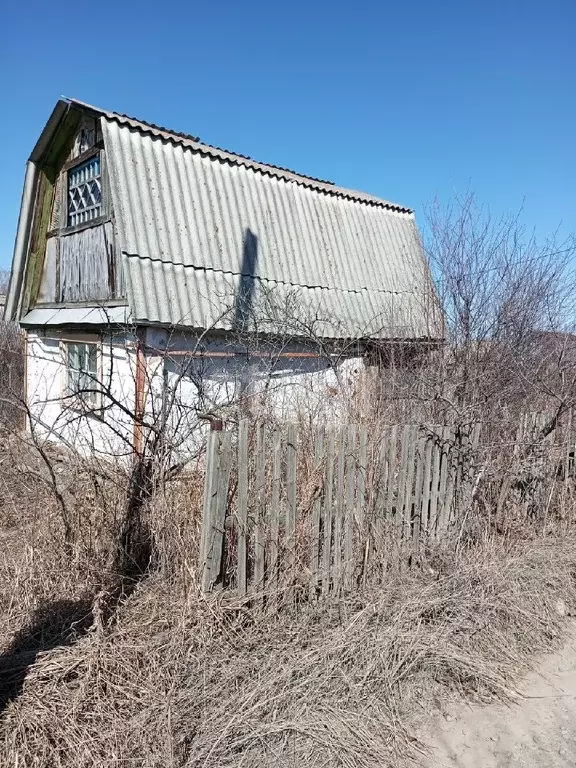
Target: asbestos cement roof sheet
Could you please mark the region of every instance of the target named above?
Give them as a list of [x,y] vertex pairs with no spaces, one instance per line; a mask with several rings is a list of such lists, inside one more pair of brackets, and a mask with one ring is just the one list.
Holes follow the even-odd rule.
[[238,314],[238,304],[245,306],[246,284],[250,286],[250,311],[262,306],[262,297],[274,294],[276,304],[297,299],[307,313],[323,314],[322,334],[329,337],[376,336],[438,337],[438,315],[432,282],[413,213],[409,209],[365,194],[344,189],[199,143],[194,137],[178,134],[114,113],[100,111],[111,193],[130,305],[135,321],[228,330]]

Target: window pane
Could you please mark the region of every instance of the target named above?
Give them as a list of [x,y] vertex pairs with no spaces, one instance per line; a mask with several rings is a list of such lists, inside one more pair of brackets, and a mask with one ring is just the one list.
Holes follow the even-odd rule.
[[87,404],[96,405],[97,401],[97,345],[93,343],[68,342],[67,347],[67,354],[66,358],[67,366],[67,395],[77,397]]
[[101,215],[101,171],[100,156],[96,155],[81,165],[71,169],[68,173],[68,225],[73,226],[96,218]]

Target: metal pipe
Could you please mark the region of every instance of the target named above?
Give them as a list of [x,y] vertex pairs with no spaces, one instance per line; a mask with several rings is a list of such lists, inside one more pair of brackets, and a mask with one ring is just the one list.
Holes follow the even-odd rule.
[[5,309],[5,318],[9,320],[16,320],[20,312],[22,297],[22,285],[26,266],[28,246],[33,223],[36,184],[38,176],[38,169],[35,163],[28,161],[27,165],[16,238],[14,249],[10,279]]

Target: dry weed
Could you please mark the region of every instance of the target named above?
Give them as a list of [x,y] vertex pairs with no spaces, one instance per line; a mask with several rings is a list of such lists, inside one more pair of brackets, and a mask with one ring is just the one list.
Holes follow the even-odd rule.
[[156,575],[141,584],[108,628],[95,627],[74,645],[42,654],[29,670],[21,696],[7,708],[1,727],[0,760],[4,765],[97,767],[128,766],[282,766],[342,766],[360,768],[398,764],[412,754],[411,725],[433,705],[457,694],[506,698],[513,696],[513,684],[535,654],[559,643],[562,625],[553,603],[559,598],[574,604],[574,541],[555,539],[529,543],[505,550],[496,544],[485,544],[455,560],[444,556],[442,571],[397,574],[381,589],[358,595],[353,599],[301,607],[281,615],[249,614],[244,607],[222,599],[200,600],[192,584]]

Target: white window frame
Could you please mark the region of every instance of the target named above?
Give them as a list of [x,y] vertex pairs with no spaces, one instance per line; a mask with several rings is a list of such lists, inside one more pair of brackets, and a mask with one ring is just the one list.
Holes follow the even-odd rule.
[[[67,334],[60,337],[60,348],[62,364],[61,398],[63,407],[71,408],[87,413],[93,413],[101,411],[102,407],[102,339],[96,334]],[[96,367],[94,385],[95,393],[86,393],[86,397],[70,391],[70,375],[71,369],[69,365],[69,345],[89,345],[95,347],[96,357]]]
[[[84,153],[65,164],[60,175],[61,180],[59,225],[58,229],[61,235],[69,234],[101,224],[109,219],[108,192],[105,155],[101,147],[91,147]],[[92,219],[74,224],[69,224],[68,204],[69,176],[78,168],[97,156],[99,158],[100,166],[100,180],[101,198],[99,215]]]

